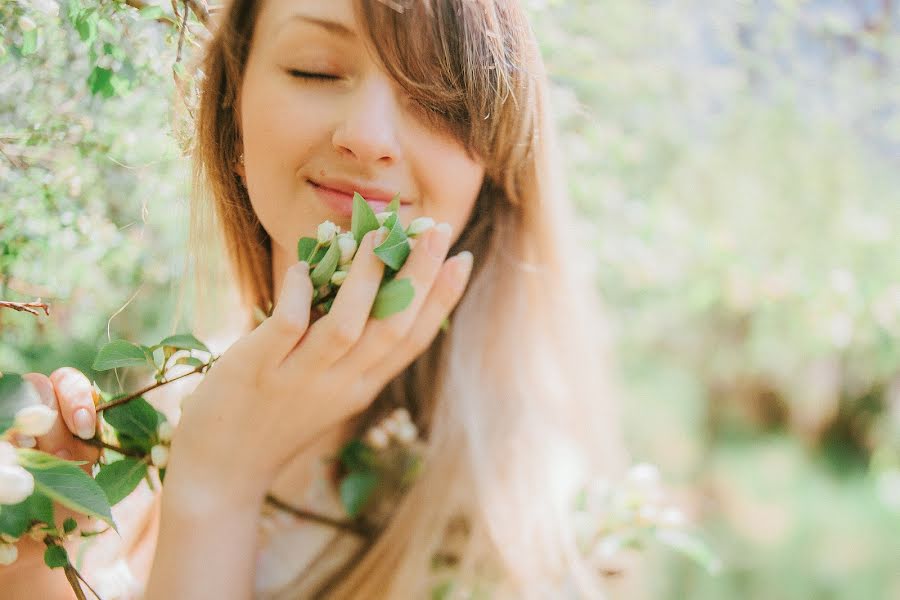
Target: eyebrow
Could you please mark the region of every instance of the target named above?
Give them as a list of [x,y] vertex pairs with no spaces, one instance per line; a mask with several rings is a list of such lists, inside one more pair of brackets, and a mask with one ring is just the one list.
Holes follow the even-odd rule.
[[339,22],[301,14],[294,14],[287,21],[301,20],[321,27],[332,33],[345,38],[355,37],[355,32],[350,28],[344,24]]

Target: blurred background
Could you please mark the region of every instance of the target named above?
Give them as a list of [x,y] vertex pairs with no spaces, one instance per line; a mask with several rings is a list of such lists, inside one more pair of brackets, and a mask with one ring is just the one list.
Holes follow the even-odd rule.
[[[655,599],[900,599],[900,124],[900,4],[891,0],[592,0],[527,2],[554,84],[553,98],[573,199],[591,228],[598,286],[606,299],[627,394],[624,409],[633,457],[656,463],[725,568],[715,576],[669,551],[652,550],[639,595]],[[188,212],[188,121],[174,110],[180,93],[191,103],[191,86],[175,86],[203,26],[191,15],[180,55],[172,3],[155,6],[139,0],[1,0],[0,22],[0,300],[32,301],[39,296],[52,305],[50,318],[0,310],[0,371],[50,371],[62,365],[74,365],[104,383],[88,366],[107,335],[151,344],[172,331],[188,262],[184,254]]]

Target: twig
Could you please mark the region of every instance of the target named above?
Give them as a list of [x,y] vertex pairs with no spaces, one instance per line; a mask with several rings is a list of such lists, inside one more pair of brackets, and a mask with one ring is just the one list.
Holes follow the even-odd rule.
[[93,438],[86,440],[78,437],[74,434],[72,434],[73,438],[86,444],[97,448],[110,450],[126,456],[141,459],[146,459],[146,456],[138,450],[133,450],[127,449],[110,444],[98,438]]
[[[185,9],[181,24],[181,25],[177,47],[176,58],[175,64],[180,64],[183,45],[187,28],[187,22],[189,13],[187,4],[188,0],[184,0]],[[176,6],[176,1],[173,0],[173,6]]]
[[363,523],[357,523],[335,519],[292,506],[280,500],[271,494],[268,494],[265,499],[266,503],[272,506],[301,518],[325,525],[331,526],[354,534],[364,538],[370,538],[374,533],[371,527]]
[[71,566],[71,568],[80,581],[85,585],[98,600],[102,600],[101,596],[97,593],[74,566]]
[[149,385],[131,394],[118,398],[97,406],[95,411],[98,413],[113,407],[123,404],[143,395],[152,390],[167,384],[197,373],[200,373],[210,365],[208,363],[197,367],[188,372],[172,378]]
[[34,302],[26,302],[24,303],[0,300],[0,308],[10,308],[17,311],[23,312],[27,312],[34,315],[39,316],[38,309],[42,309],[47,317],[49,314],[49,306],[39,298]]

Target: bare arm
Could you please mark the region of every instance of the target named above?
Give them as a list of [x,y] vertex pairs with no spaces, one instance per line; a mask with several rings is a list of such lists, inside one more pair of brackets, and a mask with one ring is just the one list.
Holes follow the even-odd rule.
[[[158,600],[178,598],[230,600],[251,598],[253,594],[258,519],[264,496],[263,490],[251,492],[248,487],[242,486],[223,492],[215,491],[199,482],[191,473],[187,462],[172,460],[163,490],[159,535],[144,600]],[[173,446],[173,458],[177,449]]]

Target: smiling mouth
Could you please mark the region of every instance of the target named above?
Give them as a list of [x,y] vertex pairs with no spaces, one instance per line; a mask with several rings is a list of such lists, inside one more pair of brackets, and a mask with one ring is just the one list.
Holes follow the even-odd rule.
[[[353,206],[353,194],[320,185],[311,180],[307,180],[313,190],[321,201],[333,212],[338,214],[343,217],[348,217],[352,216]],[[378,213],[386,210],[389,202],[384,200],[372,200],[366,199],[367,204],[372,208],[373,212]]]

